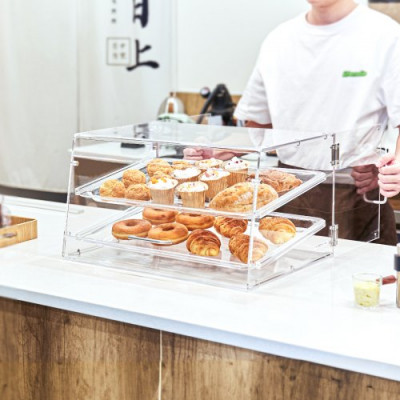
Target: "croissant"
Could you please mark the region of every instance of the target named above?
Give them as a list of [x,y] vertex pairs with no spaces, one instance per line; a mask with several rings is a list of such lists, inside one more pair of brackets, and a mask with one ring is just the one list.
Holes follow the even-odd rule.
[[[260,171],[259,178],[261,183],[270,185],[279,193],[283,192],[288,191],[304,183],[293,174],[288,173],[272,169],[269,170]],[[254,179],[255,174],[249,175],[248,180]]]
[[266,217],[261,219],[259,225],[259,230],[264,237],[270,241],[275,244],[281,244],[286,242],[295,236],[296,232],[296,227],[293,222],[288,219],[279,217]]
[[[232,237],[229,242],[229,249],[234,256],[244,263],[248,263],[249,244],[250,240],[250,236],[245,234],[239,234]],[[265,255],[268,250],[268,245],[260,239],[254,238],[253,242],[252,261],[256,261],[260,259]]]
[[201,229],[197,229],[192,232],[189,236],[186,243],[187,248],[191,253],[196,254],[202,256],[217,256],[220,251],[221,243],[218,237],[212,232],[207,230]]
[[214,227],[218,233],[226,237],[230,238],[237,234],[243,233],[247,230],[248,221],[246,220],[229,218],[220,216],[215,219],[214,223]]
[[[239,212],[247,212],[252,210],[253,204],[253,184],[248,182],[240,182],[218,193],[212,200],[209,205],[209,207],[217,210]],[[270,185],[264,184],[260,184],[258,187],[257,202],[257,209],[265,205],[278,198],[277,192]]]

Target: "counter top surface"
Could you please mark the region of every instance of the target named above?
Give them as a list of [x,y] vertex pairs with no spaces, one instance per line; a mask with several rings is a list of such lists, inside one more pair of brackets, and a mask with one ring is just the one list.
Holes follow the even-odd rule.
[[[374,271],[384,275],[392,275],[394,247],[345,241],[341,241],[334,258],[325,259],[306,269],[270,282],[250,292],[244,292],[170,279],[141,277],[130,273],[64,260],[61,255],[66,206],[62,204],[8,197],[6,202],[13,214],[38,219],[39,239],[0,249],[0,296],[120,321],[292,358],[308,361],[400,381],[400,360],[396,347],[400,332],[400,310],[395,307],[395,285],[382,286],[380,307],[372,310],[354,308],[351,277],[354,272]],[[73,210],[80,219],[85,217],[85,207],[74,206]]]

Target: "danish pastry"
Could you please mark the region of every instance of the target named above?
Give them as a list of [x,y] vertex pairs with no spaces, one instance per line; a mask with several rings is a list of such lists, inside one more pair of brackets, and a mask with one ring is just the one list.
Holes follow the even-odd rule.
[[137,200],[148,201],[151,199],[150,191],[148,187],[144,184],[132,184],[126,189],[125,193],[125,197],[129,199]]
[[[267,184],[271,186],[279,193],[283,192],[288,191],[304,183],[293,174],[288,173],[272,169],[269,170],[260,171],[259,176],[261,183]],[[250,174],[248,180],[254,179],[255,175]]]
[[113,179],[105,181],[102,185],[101,185],[99,190],[100,196],[108,197],[112,197],[123,198],[125,195],[125,187],[123,183],[118,180],[114,179]]
[[261,219],[259,225],[259,230],[262,235],[273,243],[276,244],[281,244],[286,242],[295,236],[296,232],[296,228],[292,221],[286,218],[278,217],[266,217]]
[[196,254],[202,256],[216,256],[220,253],[221,242],[217,236],[213,232],[202,229],[196,229],[190,234],[186,243],[186,247],[191,253]]
[[[229,251],[243,263],[248,263],[249,248],[250,236],[245,234],[239,234],[232,237],[229,242]],[[260,259],[265,255],[268,250],[268,245],[263,241],[254,237],[253,243],[252,262],[256,261]]]
[[248,221],[246,220],[223,217],[220,216],[215,218],[214,224],[214,228],[215,228],[217,232],[226,237],[230,238],[237,234],[243,233],[247,230]]
[[[247,212],[252,210],[253,204],[253,184],[246,182],[240,182],[222,191],[215,196],[210,203],[209,207],[217,210],[239,212]],[[277,192],[270,185],[264,184],[259,184],[258,188],[257,203],[256,207],[257,209],[265,205],[278,198]]]
[[127,189],[131,184],[142,184],[146,183],[146,177],[144,173],[138,170],[132,169],[130,169],[123,172],[122,181]]

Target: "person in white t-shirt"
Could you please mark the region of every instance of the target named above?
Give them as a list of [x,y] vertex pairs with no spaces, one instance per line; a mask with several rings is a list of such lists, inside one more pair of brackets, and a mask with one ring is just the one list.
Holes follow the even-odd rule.
[[[353,197],[348,204],[350,208],[360,209],[364,206],[361,195],[374,189],[377,197],[378,178],[383,195],[396,195],[393,185],[390,191],[384,190],[385,172],[389,158],[383,158],[380,162],[379,177],[377,165],[362,165],[364,156],[361,146],[363,127],[371,127],[375,125],[399,127],[400,123],[400,26],[391,18],[351,0],[307,0],[311,5],[310,11],[282,24],[269,34],[262,45],[256,65],[235,112],[235,117],[246,122],[247,126],[311,132],[347,132],[340,140],[341,149],[353,156],[351,164],[355,187],[343,194],[343,205],[348,197]],[[278,155],[281,162],[290,166],[301,167],[307,156],[308,168],[325,169],[327,161],[314,152],[312,157],[300,151],[279,151]],[[395,244],[397,240],[393,212],[389,205],[381,206],[381,235],[384,243]],[[363,221],[358,221],[360,233],[348,238],[359,239],[369,227],[363,227]],[[400,139],[396,152],[390,159],[394,165],[400,159]],[[367,209],[362,209],[362,220],[369,218]],[[202,156],[189,150],[187,154],[193,157]],[[400,188],[400,167],[397,180]],[[343,215],[344,220],[350,216]]]

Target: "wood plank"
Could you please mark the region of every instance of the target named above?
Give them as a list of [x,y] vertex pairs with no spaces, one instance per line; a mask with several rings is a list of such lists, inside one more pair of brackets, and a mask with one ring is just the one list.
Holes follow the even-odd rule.
[[159,331],[35,305],[0,298],[0,388],[0,400],[62,400],[89,399],[98,400],[145,399],[154,400],[158,398],[160,335]]
[[173,334],[163,333],[163,371],[162,400],[238,399],[255,400],[273,399],[278,400],[311,400],[315,399],[334,400],[400,400],[400,383],[370,376],[346,371],[307,362],[284,358],[206,341],[197,340]]
[[400,4],[398,3],[389,3],[391,2],[383,3],[379,3],[369,2],[369,7],[375,10],[383,13],[389,16],[395,20],[396,21],[400,23]]

